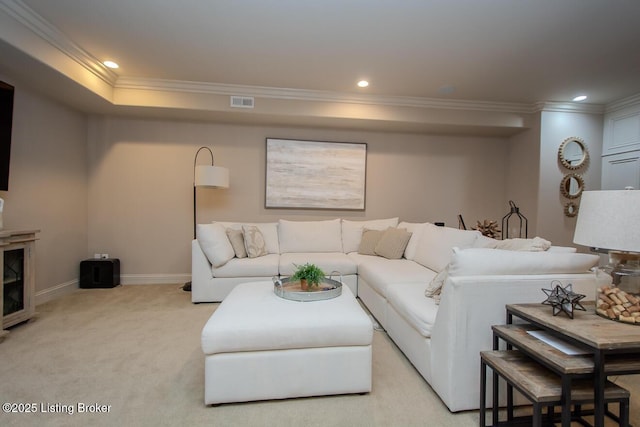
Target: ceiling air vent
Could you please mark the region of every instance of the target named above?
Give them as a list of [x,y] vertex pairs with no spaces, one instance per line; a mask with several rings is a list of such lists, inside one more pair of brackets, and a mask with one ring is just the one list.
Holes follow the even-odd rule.
[[254,97],[235,96],[231,96],[231,101],[230,106],[236,108],[254,108]]

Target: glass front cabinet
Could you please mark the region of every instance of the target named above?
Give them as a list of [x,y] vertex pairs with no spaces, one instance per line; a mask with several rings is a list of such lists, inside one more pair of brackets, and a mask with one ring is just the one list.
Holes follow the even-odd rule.
[[3,310],[3,314],[0,320],[0,340],[8,333],[5,329],[30,319],[35,313],[35,244],[37,231],[14,231],[6,230],[0,232],[0,268],[3,272],[2,289],[0,296],[0,302]]

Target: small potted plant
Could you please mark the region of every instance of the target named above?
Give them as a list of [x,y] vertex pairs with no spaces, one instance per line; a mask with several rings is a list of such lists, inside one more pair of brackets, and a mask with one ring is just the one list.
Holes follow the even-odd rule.
[[291,282],[300,281],[302,291],[303,290],[310,290],[314,287],[316,287],[324,280],[325,274],[320,268],[312,264],[307,263],[299,267],[296,265],[297,268],[293,275],[289,278]]

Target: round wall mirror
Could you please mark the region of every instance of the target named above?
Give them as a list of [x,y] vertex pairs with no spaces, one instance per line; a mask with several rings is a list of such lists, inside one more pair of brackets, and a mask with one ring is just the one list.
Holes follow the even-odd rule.
[[576,170],[586,165],[589,160],[589,155],[587,147],[583,140],[578,137],[569,137],[561,143],[558,154],[560,161],[564,167],[570,170]]
[[573,201],[566,203],[564,208],[564,212],[567,217],[574,217],[577,215],[578,211],[578,207]]
[[572,173],[564,176],[561,182],[560,186],[560,190],[563,196],[570,199],[574,199],[579,197],[584,189],[584,181],[581,175]]

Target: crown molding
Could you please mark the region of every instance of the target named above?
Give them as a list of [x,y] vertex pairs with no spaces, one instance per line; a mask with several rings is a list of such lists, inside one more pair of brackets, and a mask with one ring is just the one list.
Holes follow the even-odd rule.
[[532,112],[532,108],[529,104],[489,102],[462,100],[450,100],[431,98],[355,94],[325,91],[285,88],[239,85],[160,79],[124,77],[118,78],[114,86],[115,89],[130,89],[152,91],[162,91],[219,95],[228,95],[249,96],[276,99],[324,102],[377,105],[452,110],[467,110],[527,114]]
[[603,105],[599,104],[589,104],[565,102],[545,101],[536,103],[532,112],[564,112],[575,113],[598,114],[603,114],[605,110]]
[[114,86],[118,75],[105,66],[96,58],[76,44],[65,35],[21,1],[0,0],[0,9],[45,41],[88,71],[108,84]]
[[639,106],[640,104],[640,92],[639,94],[633,95],[611,103],[607,104],[605,108],[605,113],[609,113],[617,111],[628,107]]

